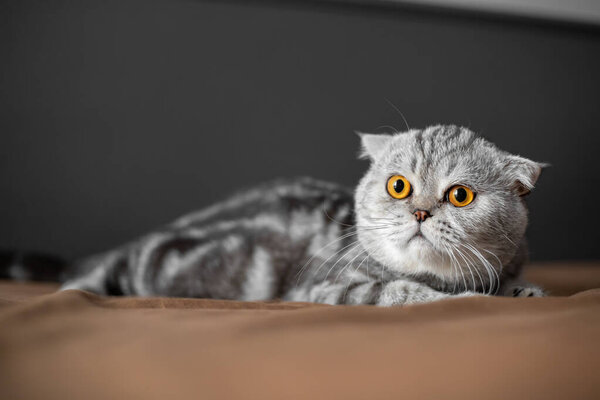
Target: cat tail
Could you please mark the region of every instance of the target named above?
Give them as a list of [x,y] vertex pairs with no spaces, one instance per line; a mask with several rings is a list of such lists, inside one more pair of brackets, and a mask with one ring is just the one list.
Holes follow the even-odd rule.
[[23,281],[40,281],[63,282],[68,278],[67,273],[69,269],[69,263],[57,256],[48,254],[32,252],[24,252],[12,250],[4,250],[0,249],[0,279]]

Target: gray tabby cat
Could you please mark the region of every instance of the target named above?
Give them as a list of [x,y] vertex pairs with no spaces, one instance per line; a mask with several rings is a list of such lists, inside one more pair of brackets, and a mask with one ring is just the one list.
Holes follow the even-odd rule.
[[361,134],[362,157],[371,160],[370,168],[361,180],[353,195],[346,187],[309,179],[271,183],[240,194],[204,210],[183,217],[162,229],[112,251],[76,263],[62,289],[80,289],[108,295],[174,296],[244,300],[262,300],[277,299],[335,304],[372,304],[386,306],[433,301],[450,297],[489,294],[516,296],[543,296],[542,290],[519,279],[521,268],[528,255],[524,235],[527,223],[527,209],[523,197],[533,188],[543,165],[503,151],[466,128],[451,126],[435,126],[391,135]]

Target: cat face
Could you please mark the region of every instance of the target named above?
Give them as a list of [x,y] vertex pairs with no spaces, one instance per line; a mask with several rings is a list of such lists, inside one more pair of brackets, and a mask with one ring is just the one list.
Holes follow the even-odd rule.
[[496,146],[467,129],[454,126],[437,126],[393,135],[379,135],[361,134],[363,157],[371,159],[371,166],[358,185],[355,195],[358,237],[371,256],[389,269],[407,274],[429,274],[468,288],[482,287],[495,282],[503,267],[512,260],[524,235],[527,222],[527,210],[522,197],[533,188],[543,165],[499,150]]

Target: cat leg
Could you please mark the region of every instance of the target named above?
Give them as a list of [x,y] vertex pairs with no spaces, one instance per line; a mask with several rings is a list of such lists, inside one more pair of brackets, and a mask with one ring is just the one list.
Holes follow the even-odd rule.
[[81,290],[91,292],[97,294],[104,295],[108,294],[106,291],[106,276],[108,271],[104,268],[98,267],[78,277],[67,281],[61,286],[60,290]]
[[72,277],[63,283],[60,290],[81,290],[90,292],[101,295],[131,295],[133,292],[129,283],[129,273],[126,260],[126,253],[118,250],[94,256],[76,265],[77,273]]
[[376,304],[380,306],[387,306],[404,305],[422,303],[426,303],[449,298],[480,296],[483,294],[469,291],[457,294],[451,294],[437,291],[423,284],[407,280],[398,280],[387,283],[383,288]]
[[396,280],[391,282],[369,281],[360,281],[344,284],[326,281],[307,288],[300,288],[292,290],[284,299],[290,301],[304,301],[331,304],[367,305],[390,306],[431,302],[453,297],[467,297],[481,295],[480,293],[468,292],[455,295],[437,291],[423,284],[407,280]]
[[300,286],[295,286],[288,291],[281,299],[285,301],[310,302],[320,303],[333,305],[342,304],[374,304],[380,292],[381,283],[372,281],[351,282],[346,284],[325,281],[318,283],[306,283]]

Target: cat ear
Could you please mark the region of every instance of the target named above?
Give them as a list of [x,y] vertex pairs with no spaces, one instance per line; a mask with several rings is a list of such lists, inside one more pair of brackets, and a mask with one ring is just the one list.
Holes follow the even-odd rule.
[[539,177],[543,168],[550,166],[549,164],[536,162],[523,157],[510,155],[505,170],[513,184],[512,189],[520,196],[524,196],[530,193]]
[[361,140],[361,150],[359,154],[359,159],[369,159],[374,160],[387,148],[388,148],[392,140],[392,136],[384,134],[371,134],[356,132],[359,136]]

